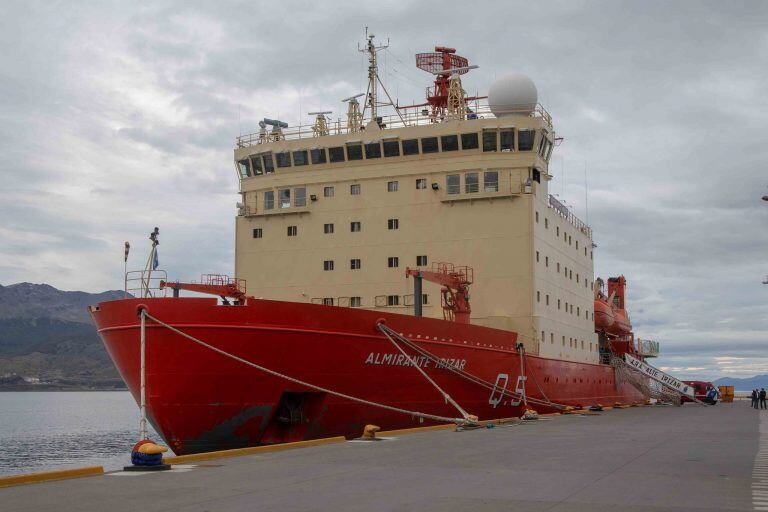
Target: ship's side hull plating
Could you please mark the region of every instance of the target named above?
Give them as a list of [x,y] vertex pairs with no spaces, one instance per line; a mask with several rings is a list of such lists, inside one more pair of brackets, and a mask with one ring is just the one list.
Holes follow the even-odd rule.
[[[441,359],[439,365],[420,356],[414,361],[467,411],[484,419],[518,416],[523,406],[445,369],[453,365],[512,392],[521,373],[515,333],[432,319],[338,307],[250,299],[248,306],[219,306],[214,299],[162,298],[158,299],[131,299],[102,303],[91,312],[103,342],[137,402],[140,394],[140,334],[138,308],[143,304],[152,316],[194,337],[234,355],[290,377],[351,396],[407,410],[449,417],[460,416],[375,326],[380,320]],[[417,417],[347,400],[275,377],[199,345],[149,320],[146,329],[147,410],[151,422],[177,454],[341,435],[359,437],[365,424],[372,423],[389,430],[425,424]],[[529,396],[575,406],[638,402],[644,397],[627,384],[616,384],[612,367],[525,356],[526,391]],[[547,407],[537,405],[538,412],[547,412]]]

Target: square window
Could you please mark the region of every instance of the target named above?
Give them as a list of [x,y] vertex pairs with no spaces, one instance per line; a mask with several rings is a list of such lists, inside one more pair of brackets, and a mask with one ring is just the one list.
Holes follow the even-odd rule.
[[416,179],[416,189],[426,189],[427,187],[427,183],[425,178],[418,178],[420,179]]
[[291,167],[291,157],[290,152],[279,152],[275,154],[277,166],[279,168]]
[[294,206],[299,207],[306,206],[306,188],[302,187],[298,187],[293,190],[294,196]]
[[293,236],[297,236],[297,226],[288,226],[287,229],[287,236],[291,237]]
[[335,188],[332,186],[325,186],[323,192],[324,197],[333,197],[335,193]]
[[334,232],[334,224],[332,223],[327,223],[325,224],[324,225],[324,234],[333,234]]
[[458,150],[458,135],[445,135],[441,137],[441,147],[443,152],[450,151],[454,151]]
[[519,151],[531,151],[533,148],[535,136],[535,130],[528,129],[524,130],[518,130],[518,147]]
[[263,237],[263,233],[262,228],[254,228],[253,231],[253,238],[261,238]]
[[324,271],[330,271],[334,270],[334,261],[332,260],[325,260],[323,263],[323,267]]
[[479,182],[478,184],[479,177],[478,173],[465,173],[465,193],[477,193],[479,190]]
[[326,152],[325,148],[314,149],[310,150],[311,161],[313,165],[324,164],[327,162]]
[[388,267],[391,268],[395,268],[399,267],[399,258],[397,257],[389,257],[388,260]]
[[395,230],[399,229],[399,219],[388,219],[388,229],[391,230]]
[[361,230],[361,222],[359,221],[352,221],[350,224],[350,228],[351,232],[360,232]]
[[345,162],[345,152],[343,147],[332,147],[328,149],[330,161],[332,163],[341,162]]
[[278,189],[278,208],[289,208],[291,205],[291,189]]
[[461,192],[460,175],[456,174],[451,175],[446,175],[446,188],[447,194],[458,194]]
[[350,185],[350,194],[353,195],[360,195],[361,191],[361,185],[359,184],[354,184]]
[[381,145],[378,141],[374,143],[369,143],[365,144],[365,158],[368,159],[381,158]]
[[439,150],[437,137],[429,137],[421,139],[421,145],[422,153],[425,154],[438,152]]
[[416,258],[416,265],[419,266],[425,266],[428,264],[427,261],[427,256],[425,255],[418,255]]
[[349,302],[349,306],[352,307],[361,307],[362,304],[361,297],[350,297]]
[[307,150],[298,150],[292,152],[294,166],[303,166],[308,164]]
[[407,156],[408,155],[419,155],[419,148],[418,139],[410,139],[408,140],[402,140],[402,147],[403,155]]
[[384,157],[395,157],[400,156],[400,141],[396,140],[383,141]]
[[467,133],[461,134],[461,142],[463,150],[478,149],[479,146],[478,141],[478,135],[475,131],[475,133]]
[[497,130],[483,130],[483,152],[493,152],[497,151]]
[[489,171],[484,173],[484,192],[498,192],[499,188],[498,175],[498,171]]
[[359,259],[351,259],[350,262],[350,269],[355,270],[357,270],[361,268],[361,260]]
[[390,192],[398,191],[399,182],[397,181],[389,181],[387,184],[387,191]]
[[262,157],[263,165],[265,173],[274,173],[274,167],[272,155],[271,153],[265,153],[261,155]]
[[363,150],[361,144],[348,144],[347,147],[347,156],[349,161],[360,160],[363,158]]
[[500,132],[500,148],[502,152],[509,152],[514,151],[514,129],[501,129]]
[[397,295],[388,295],[387,298],[387,305],[390,306],[398,306],[400,302],[400,297]]
[[268,210],[270,209],[274,209],[274,191],[267,191],[265,192],[264,193],[264,209]]
[[333,306],[334,304],[334,299],[332,298],[323,298],[323,305],[328,306]]

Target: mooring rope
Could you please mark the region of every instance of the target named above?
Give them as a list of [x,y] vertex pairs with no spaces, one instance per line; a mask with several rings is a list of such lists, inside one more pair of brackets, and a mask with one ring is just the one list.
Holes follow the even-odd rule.
[[458,425],[465,425],[471,422],[464,418],[453,418],[408,410],[372,401],[349,395],[303,381],[299,379],[278,372],[257,364],[213,346],[178,329],[154,317],[142,309],[141,315],[161,326],[166,328],[179,335],[195,343],[212,351],[273,376],[325,393],[362,404],[425,419],[441,422],[455,423]]

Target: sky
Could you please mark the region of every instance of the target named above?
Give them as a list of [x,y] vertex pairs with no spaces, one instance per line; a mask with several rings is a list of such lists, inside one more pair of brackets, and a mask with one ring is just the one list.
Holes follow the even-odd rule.
[[357,48],[367,27],[390,47],[380,55],[381,75],[390,92],[403,104],[421,100],[431,76],[415,68],[413,55],[447,44],[480,67],[464,77],[465,90],[484,94],[494,79],[514,70],[531,76],[563,142],[553,153],[551,190],[595,229],[597,276],[624,274],[629,282],[629,308],[636,335],[660,341],[662,356],[655,363],[681,378],[743,377],[768,372],[768,286],[761,283],[768,273],[768,190],[768,2],[545,1],[539,2],[245,2],[42,2],[5,0],[0,36],[0,284],[44,282],[65,290],[98,291],[122,287],[123,242],[132,242],[131,268],[143,267],[149,231],[161,227],[160,263],[176,277],[191,279],[208,272],[233,272],[237,181],[232,152],[236,135],[257,131],[262,117],[280,118],[292,125],[312,122],[306,112],[321,110],[344,111],[340,99],[365,90],[365,63]]

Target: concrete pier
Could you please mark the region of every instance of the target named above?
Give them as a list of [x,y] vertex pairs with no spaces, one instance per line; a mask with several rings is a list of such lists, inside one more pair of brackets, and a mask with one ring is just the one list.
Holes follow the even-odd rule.
[[689,403],[682,407],[641,407],[606,411],[598,416],[554,416],[522,424],[462,432],[432,431],[398,436],[390,440],[375,442],[351,442],[200,462],[157,474],[121,473],[0,489],[0,507],[4,512],[70,510],[123,512],[144,511],[237,511],[241,510],[310,511],[548,511],[718,511],[767,510],[768,481],[759,451],[761,419],[768,425],[768,412],[751,410],[746,402],[705,407]]

